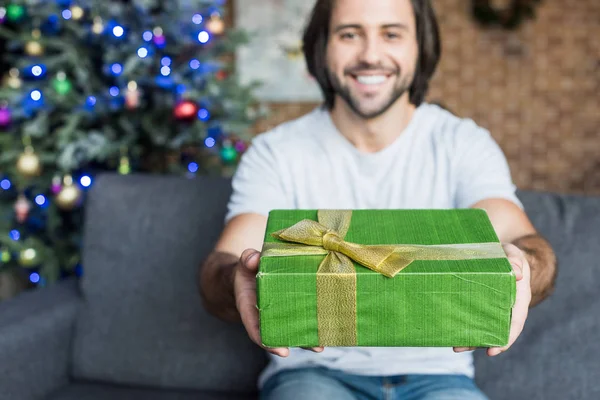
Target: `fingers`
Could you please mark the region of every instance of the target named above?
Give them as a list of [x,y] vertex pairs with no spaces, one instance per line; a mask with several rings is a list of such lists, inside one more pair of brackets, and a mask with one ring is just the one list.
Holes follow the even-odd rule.
[[251,271],[256,273],[258,269],[260,252],[254,249],[245,249],[240,258],[240,261],[245,270]]
[[459,353],[461,352],[472,351],[476,349],[476,347],[455,347],[453,348],[454,352]]
[[302,349],[315,352],[315,353],[319,353],[323,351],[324,349],[324,347],[301,347]]

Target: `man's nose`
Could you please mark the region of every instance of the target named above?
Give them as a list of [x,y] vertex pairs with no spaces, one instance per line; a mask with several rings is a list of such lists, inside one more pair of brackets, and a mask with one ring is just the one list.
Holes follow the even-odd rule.
[[364,63],[373,65],[378,64],[381,58],[381,49],[380,44],[377,38],[367,38],[364,43],[360,56],[360,60]]

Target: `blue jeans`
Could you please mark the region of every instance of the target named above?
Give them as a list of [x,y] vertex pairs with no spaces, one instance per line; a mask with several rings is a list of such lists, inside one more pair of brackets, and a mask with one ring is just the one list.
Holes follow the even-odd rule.
[[401,400],[487,400],[486,396],[478,389],[472,379],[463,375],[420,375],[416,374],[391,376],[368,376],[348,374],[338,370],[329,369],[321,367],[282,370],[265,381],[260,394],[260,400]]

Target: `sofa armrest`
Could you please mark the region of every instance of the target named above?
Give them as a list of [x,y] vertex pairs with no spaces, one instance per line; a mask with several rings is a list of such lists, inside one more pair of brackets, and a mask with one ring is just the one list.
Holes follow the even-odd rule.
[[51,286],[23,293],[16,297],[0,303],[0,399],[37,399],[66,384],[69,378],[69,367],[71,355],[71,342],[77,309],[81,301],[76,280],[70,279]]

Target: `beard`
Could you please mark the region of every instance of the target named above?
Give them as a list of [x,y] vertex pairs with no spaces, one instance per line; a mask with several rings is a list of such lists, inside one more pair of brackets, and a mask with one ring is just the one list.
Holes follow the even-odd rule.
[[344,75],[351,77],[359,74],[370,70],[385,71],[392,76],[396,76],[396,82],[391,92],[386,99],[382,102],[380,106],[374,109],[366,109],[361,104],[361,100],[352,94],[348,85],[343,85],[338,77],[327,68],[327,72],[332,86],[333,92],[341,97],[355,114],[364,119],[373,119],[383,114],[401,97],[409,90],[412,83],[412,77],[401,75],[399,68],[392,69],[388,68],[383,68],[366,64],[362,64],[355,66],[344,69]]

